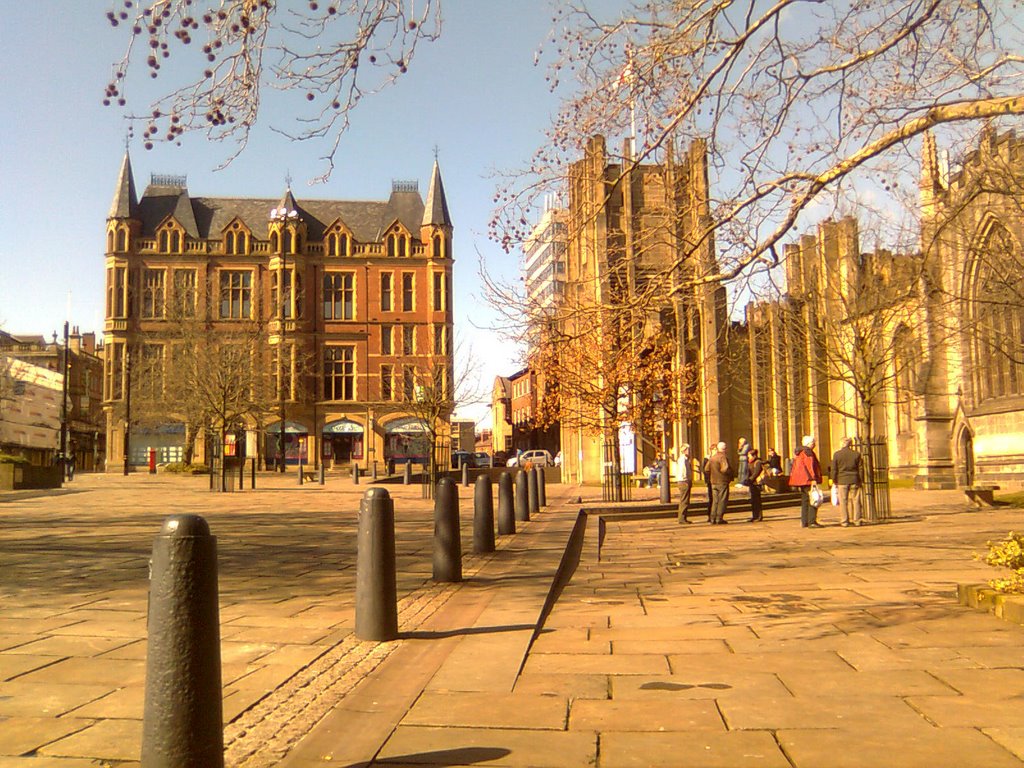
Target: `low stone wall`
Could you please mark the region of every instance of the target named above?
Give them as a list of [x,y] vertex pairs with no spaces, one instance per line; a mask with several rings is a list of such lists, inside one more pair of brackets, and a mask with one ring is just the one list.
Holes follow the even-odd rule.
[[22,464],[11,464],[5,463],[0,465],[0,490],[13,490],[59,488],[62,484],[63,477],[62,466],[51,466],[47,467]]
[[1024,625],[1024,595],[1001,593],[985,584],[958,584],[958,597],[960,604],[978,609],[986,610],[1005,620]]

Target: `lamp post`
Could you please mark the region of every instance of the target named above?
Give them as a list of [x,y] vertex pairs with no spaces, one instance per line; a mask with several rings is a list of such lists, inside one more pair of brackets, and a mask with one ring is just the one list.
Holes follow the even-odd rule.
[[67,479],[69,463],[67,454],[68,440],[68,404],[70,364],[69,355],[69,322],[65,321],[63,330],[64,336],[62,374],[62,399],[60,445],[60,449],[64,478]]
[[125,350],[125,411],[124,434],[124,457],[123,476],[129,475],[130,451],[130,431],[131,409],[131,363],[130,348],[126,343]]
[[[278,444],[279,472],[286,472],[285,459],[286,421],[285,355],[286,321],[286,309],[288,300],[285,293],[285,281],[287,274],[287,249],[283,237],[286,227],[298,219],[297,211],[283,207],[271,209],[270,220],[282,222],[280,245],[281,251],[281,263],[278,281],[279,345],[278,373],[279,377],[279,421]],[[290,243],[294,243],[294,233],[289,239]]]

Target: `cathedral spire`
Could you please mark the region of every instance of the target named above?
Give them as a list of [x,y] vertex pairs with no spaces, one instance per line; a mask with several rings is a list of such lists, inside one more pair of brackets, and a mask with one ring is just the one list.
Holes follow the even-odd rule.
[[452,226],[438,163],[435,157],[430,184],[427,195],[421,226],[426,227],[435,226],[448,227]]
[[134,216],[138,203],[132,172],[129,153],[126,149],[108,218],[130,218]]

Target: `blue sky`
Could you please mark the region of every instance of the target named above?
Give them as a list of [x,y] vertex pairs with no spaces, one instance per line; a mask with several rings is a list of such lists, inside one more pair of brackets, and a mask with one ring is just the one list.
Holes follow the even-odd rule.
[[[247,150],[225,170],[214,171],[232,148],[190,135],[180,147],[161,144],[147,152],[138,137],[129,145],[138,189],[143,190],[151,173],[186,174],[192,195],[279,196],[290,172],[296,197],[385,199],[393,179],[418,179],[425,195],[436,144],[455,231],[456,333],[472,346],[483,388],[488,391],[494,376],[516,370],[515,351],[483,329],[495,319],[478,282],[478,253],[498,276],[516,279],[519,254],[505,254],[486,237],[497,170],[523,165],[540,142],[556,104],[544,81],[545,69],[534,66],[534,54],[550,29],[551,17],[547,1],[445,0],[442,39],[419,49],[408,73],[397,85],[361,103],[339,151],[335,173],[327,184],[310,187],[305,183],[322,172],[323,144],[291,142],[265,128],[284,121],[278,100],[266,97],[267,121],[254,135]],[[102,332],[104,226],[124,150],[126,126],[118,107],[102,107],[103,90],[126,41],[123,29],[113,30],[105,18],[108,2],[72,0],[4,4],[4,45],[0,47],[0,105],[3,129],[0,174],[7,188],[0,204],[0,327],[17,334],[59,332],[65,319],[84,330]],[[149,101],[137,90],[128,106],[143,112]],[[476,406],[464,415],[484,417],[484,409]]]

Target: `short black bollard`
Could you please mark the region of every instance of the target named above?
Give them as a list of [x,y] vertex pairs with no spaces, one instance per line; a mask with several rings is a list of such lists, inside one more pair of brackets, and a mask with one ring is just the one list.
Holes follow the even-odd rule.
[[468,464],[464,459],[461,466],[462,482],[462,487],[469,487],[469,481]]
[[498,489],[498,535],[510,535],[516,533],[513,493],[513,481],[509,472],[503,471],[499,474]]
[[322,461],[319,466],[319,475],[318,480],[320,485],[325,485],[325,465]]
[[403,485],[410,485],[412,481],[412,467],[411,462],[407,461],[404,465],[403,470]]
[[394,504],[385,488],[372,488],[365,493],[360,505],[358,524],[357,558],[356,609],[355,635],[361,639],[382,641],[397,639],[397,616],[396,563],[394,521]]
[[541,509],[547,506],[546,493],[546,472],[545,468],[541,467],[538,470],[538,504]]
[[211,535],[206,521],[198,515],[184,514],[167,517],[154,543],[151,564],[146,672],[141,764],[147,768],[221,768],[224,764],[216,538]]
[[476,478],[474,497],[474,518],[473,553],[486,553],[493,552],[495,548],[493,499],[491,483],[488,475],[481,475]]
[[659,483],[660,499],[660,503],[665,504],[671,503],[671,484],[668,475],[668,467],[666,463],[662,462],[660,466]]
[[244,458],[239,460],[239,465],[238,490],[244,490],[244,471],[245,463]]
[[357,464],[353,464],[352,473],[353,484],[358,485],[360,481],[360,472],[359,468]]
[[254,489],[256,488],[256,466],[257,462],[256,458],[253,457],[251,467],[251,488]]
[[297,464],[298,485],[303,485],[303,464],[300,458]]
[[529,484],[526,471],[520,469],[517,474],[515,480],[515,519],[518,521],[530,521],[530,512],[528,500],[529,494]]
[[372,470],[371,479],[372,482],[376,482],[378,479],[378,472],[377,465],[375,460],[372,466]]
[[538,467],[533,467],[527,472],[528,486],[528,507],[531,515],[539,512],[539,502],[538,481],[537,477],[538,471]]
[[433,576],[434,582],[460,582],[462,578],[462,563],[458,489],[452,478],[442,478],[437,485],[435,493],[434,518]]

